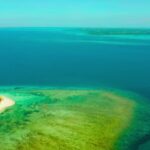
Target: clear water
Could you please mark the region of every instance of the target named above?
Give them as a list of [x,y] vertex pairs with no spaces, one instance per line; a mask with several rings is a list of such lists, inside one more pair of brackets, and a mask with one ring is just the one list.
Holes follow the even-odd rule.
[[[74,28],[0,28],[0,94],[13,99],[16,103],[15,105],[0,114],[0,140],[0,146],[2,150],[47,150],[52,149],[71,150],[78,149],[95,150],[103,148],[105,150],[115,149],[120,150],[148,150],[150,147],[150,103],[144,97],[150,100],[150,29],[106,29]],[[100,88],[100,90],[95,89]]]

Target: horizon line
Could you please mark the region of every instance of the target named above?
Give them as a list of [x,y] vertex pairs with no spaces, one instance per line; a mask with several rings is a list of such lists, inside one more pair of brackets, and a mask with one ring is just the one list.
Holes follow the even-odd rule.
[[0,28],[94,28],[109,29],[116,29],[114,28],[123,29],[150,29],[150,27],[143,27],[145,26],[141,27],[122,27],[120,26],[116,27],[118,26],[114,27],[105,27],[91,26],[93,27],[89,26],[0,26]]

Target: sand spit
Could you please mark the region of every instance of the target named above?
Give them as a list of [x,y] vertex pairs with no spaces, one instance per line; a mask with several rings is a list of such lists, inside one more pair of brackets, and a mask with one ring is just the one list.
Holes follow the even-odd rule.
[[4,96],[0,96],[0,114],[2,112],[9,107],[13,106],[15,104],[15,100],[14,102],[13,100],[9,98]]

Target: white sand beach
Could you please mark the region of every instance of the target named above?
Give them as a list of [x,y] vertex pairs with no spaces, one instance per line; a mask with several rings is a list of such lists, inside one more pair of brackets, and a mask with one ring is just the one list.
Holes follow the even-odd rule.
[[13,100],[9,98],[4,96],[0,96],[0,114],[2,112],[7,108],[14,105],[15,104],[15,100],[14,102]]

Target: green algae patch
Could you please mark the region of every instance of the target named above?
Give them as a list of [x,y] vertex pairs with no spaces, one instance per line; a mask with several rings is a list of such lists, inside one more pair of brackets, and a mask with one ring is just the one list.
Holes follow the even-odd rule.
[[116,92],[105,90],[38,90],[29,90],[13,90],[8,93],[3,92],[3,93],[11,96],[16,101],[16,105],[12,108],[9,109],[4,113],[0,115],[0,140],[0,148],[3,150],[70,150],[114,150],[114,145],[119,139],[122,134],[128,127],[133,119],[136,102],[127,97],[122,96]]

